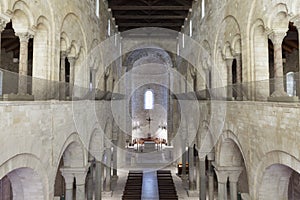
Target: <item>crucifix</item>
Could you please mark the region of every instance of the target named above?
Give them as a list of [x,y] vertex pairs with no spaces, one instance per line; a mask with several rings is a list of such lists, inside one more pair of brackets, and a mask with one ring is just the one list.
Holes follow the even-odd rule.
[[154,121],[152,120],[154,119],[150,118],[150,114],[148,118],[145,119],[149,122],[149,130],[148,137],[151,137],[150,133],[151,135],[150,131],[150,127],[151,121]]

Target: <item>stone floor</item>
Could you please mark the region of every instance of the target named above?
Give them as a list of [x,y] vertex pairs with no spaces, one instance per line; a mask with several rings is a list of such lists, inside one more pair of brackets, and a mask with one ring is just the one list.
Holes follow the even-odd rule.
[[[144,168],[145,169],[139,168],[136,168],[132,169],[119,169],[118,172],[118,180],[114,180],[112,184],[112,196],[109,195],[103,196],[103,200],[118,200],[122,199],[122,196],[126,181],[128,172],[130,170],[143,170],[145,174],[145,172],[147,172],[144,176],[149,178],[148,183],[153,183],[152,187],[149,185],[144,188],[142,193],[144,198],[141,199],[146,200],[154,200],[159,199],[155,196],[158,195],[155,193],[151,194],[151,191],[156,189],[154,188],[157,187],[157,183],[153,182],[157,179],[153,180],[149,180],[151,179],[151,173],[153,173],[158,169]],[[198,200],[200,199],[196,197],[188,197],[187,192],[187,184],[183,184],[182,180],[176,175],[176,171],[175,167],[168,167],[164,169],[168,169],[172,171],[173,178],[179,199]]]

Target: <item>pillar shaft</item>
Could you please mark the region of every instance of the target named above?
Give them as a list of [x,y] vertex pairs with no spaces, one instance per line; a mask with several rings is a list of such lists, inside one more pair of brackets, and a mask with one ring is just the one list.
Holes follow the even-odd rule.
[[208,186],[209,190],[208,193],[209,200],[214,200],[214,178],[213,174],[209,174],[208,177]]
[[200,196],[200,200],[206,200],[206,168],[205,159],[201,159],[200,162],[200,190],[199,194]]
[[218,200],[227,200],[227,189],[226,185],[227,185],[226,183],[218,182]]
[[69,57],[68,59],[70,66],[70,72],[69,87],[69,97],[71,98],[73,94],[74,85],[75,79],[75,66],[76,58],[74,57]]
[[216,167],[215,170],[217,175],[218,183],[218,200],[227,200],[227,187],[228,175],[228,171],[226,170],[218,170]]
[[84,200],[85,198],[85,183],[87,171],[87,169],[83,168],[82,169],[74,171],[73,173],[76,179],[76,199],[80,200],[82,199]]
[[64,176],[65,184],[65,200],[73,200],[73,187],[74,175],[72,173],[68,173],[70,172],[63,170],[65,169],[60,169],[62,173],[63,178]]
[[101,197],[102,191],[102,163],[100,161],[96,161],[95,168],[95,200],[100,200],[103,198]]
[[243,169],[242,168],[240,169],[231,171],[229,174],[230,190],[230,196],[231,200],[237,200],[237,193],[238,195],[237,187],[237,183],[239,179],[239,177]]
[[185,147],[186,149],[185,140],[183,140],[182,149],[182,178],[185,179],[186,177],[186,151]]
[[208,163],[208,191],[209,189],[208,194],[209,200],[214,200],[214,175],[212,165],[212,160],[209,160]]
[[237,200],[237,182],[231,182],[230,180],[230,194],[231,200]]
[[237,54],[236,58],[235,56],[236,62],[236,72],[237,88],[236,86],[237,92],[237,100],[242,100],[242,95],[243,97],[242,92],[242,65],[241,54]]
[[113,143],[114,143],[113,154],[113,177],[116,178],[117,176],[117,166],[118,168],[117,163],[117,154],[118,140],[114,140]]
[[233,95],[232,90],[233,90],[232,75],[232,65],[233,59],[231,58],[227,59],[226,58],[227,72],[227,98],[230,100],[232,100]]
[[94,168],[93,163],[90,168],[90,171],[88,175],[87,182],[87,200],[93,200],[94,186]]
[[66,83],[65,76],[65,66],[66,52],[61,52],[61,56],[60,59],[61,57],[60,66],[60,99],[63,100],[65,99],[66,94],[65,87],[66,89],[65,85]]
[[111,191],[111,149],[109,148],[107,148],[107,154],[106,152],[107,157],[106,174],[105,187],[105,191],[107,192]]
[[85,198],[85,184],[79,184],[81,185],[76,184],[76,199],[81,200],[81,199],[84,200]]
[[189,190],[193,190],[197,189],[195,187],[195,183],[194,176],[195,178],[194,169],[195,171],[194,162],[194,151],[193,147],[189,147],[189,152],[188,150],[189,156]]
[[1,37],[1,33],[4,29],[5,28],[5,24],[3,20],[0,19],[0,67],[2,67],[1,62],[1,56],[2,58],[1,53],[1,42],[2,38]]
[[21,94],[27,94],[27,84],[28,66],[28,44],[30,36],[30,34],[28,33],[16,33],[16,34],[19,38],[20,42],[20,46],[19,61],[19,82],[18,93]]
[[270,35],[270,39],[272,40],[274,48],[274,88],[275,90],[272,96],[284,96],[285,92],[284,93],[283,74],[283,70],[282,51],[282,44],[283,40],[286,35],[286,32],[282,31],[283,32],[274,32]]

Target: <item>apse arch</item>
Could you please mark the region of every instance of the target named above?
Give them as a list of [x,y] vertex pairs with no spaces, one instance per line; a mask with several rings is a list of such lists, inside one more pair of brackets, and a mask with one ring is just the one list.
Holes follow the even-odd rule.
[[168,66],[172,67],[173,65],[171,57],[167,51],[157,46],[152,46],[142,47],[140,46],[135,48],[132,51],[127,53],[128,56],[127,57],[124,65],[127,66],[127,71],[130,71],[133,67],[136,61],[137,61],[145,57],[151,57],[156,58],[162,61],[162,63],[166,64]]

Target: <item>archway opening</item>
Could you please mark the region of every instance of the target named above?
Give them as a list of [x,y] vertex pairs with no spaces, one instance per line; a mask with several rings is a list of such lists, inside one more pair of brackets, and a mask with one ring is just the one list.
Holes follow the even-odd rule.
[[259,199],[261,200],[274,199],[274,200],[285,199],[291,200],[298,199],[300,198],[300,174],[291,168],[285,165],[279,164],[273,164],[265,169],[260,189],[259,190]]
[[227,177],[226,190],[226,192],[232,199],[234,194],[239,196],[242,193],[249,193],[249,189],[247,173],[246,167],[245,165],[243,156],[237,144],[231,139],[225,139],[222,143],[220,148],[219,167],[224,169],[225,170],[220,173],[225,173]]
[[29,168],[19,168],[10,172],[0,180],[0,199],[3,200],[22,199],[26,200],[35,199],[43,199],[45,198],[43,190],[43,185],[40,177],[33,169]]

